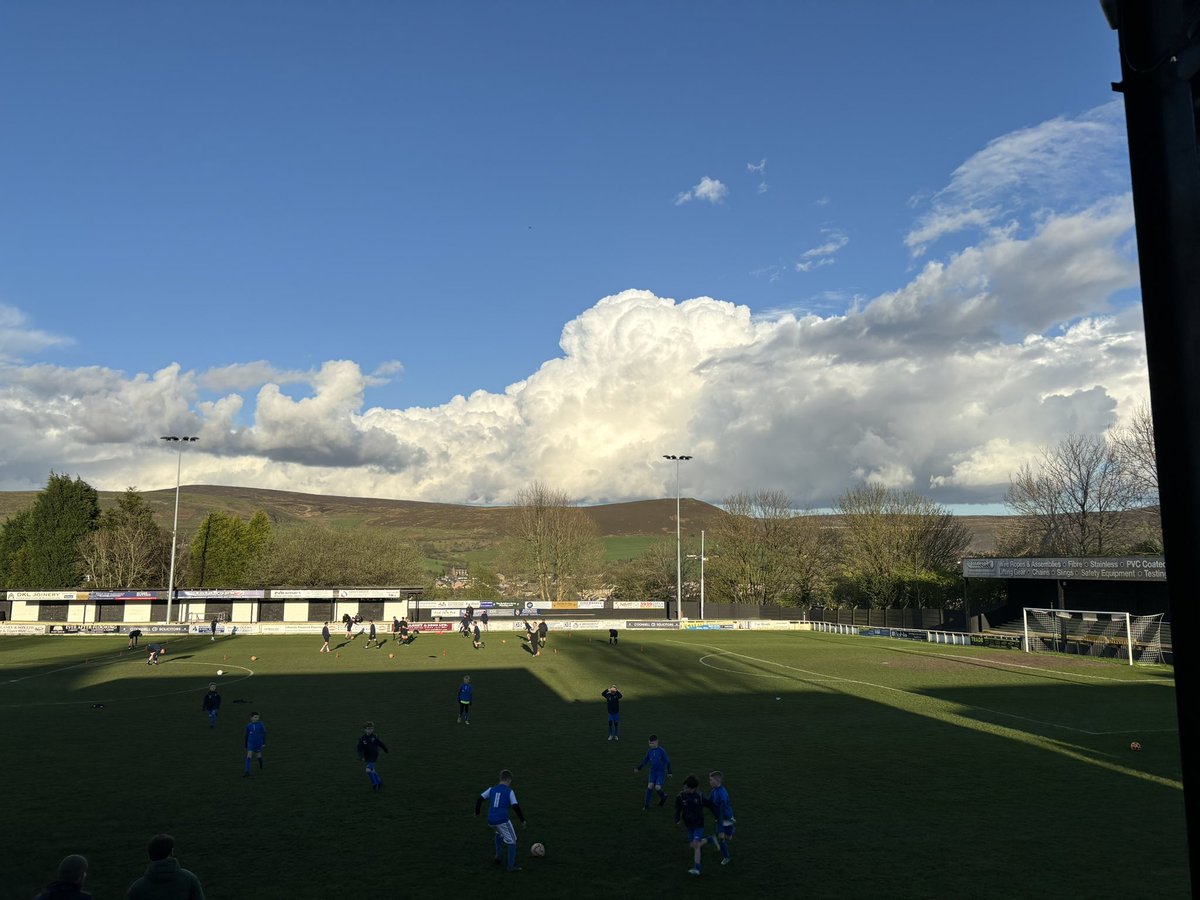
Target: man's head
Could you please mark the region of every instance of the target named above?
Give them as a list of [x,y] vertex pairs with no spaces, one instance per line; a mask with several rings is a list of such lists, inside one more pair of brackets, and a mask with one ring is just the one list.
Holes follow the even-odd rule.
[[88,860],[81,855],[73,854],[62,859],[58,868],[58,880],[78,885],[82,885],[88,870]]
[[511,783],[513,776],[512,771],[503,768],[499,774],[499,779],[500,783],[507,784]]
[[158,834],[151,838],[148,844],[147,850],[150,860],[155,861],[163,860],[173,855],[175,840],[171,835],[165,834]]

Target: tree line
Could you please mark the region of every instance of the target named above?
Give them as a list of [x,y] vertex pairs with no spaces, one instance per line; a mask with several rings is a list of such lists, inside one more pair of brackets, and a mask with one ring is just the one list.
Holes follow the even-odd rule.
[[[666,537],[635,558],[606,564],[600,535],[586,511],[562,491],[536,481],[519,492],[508,532],[500,536],[495,571],[474,566],[468,588],[456,592],[436,586],[421,548],[384,527],[337,529],[314,523],[278,525],[260,510],[247,519],[220,510],[208,513],[194,532],[177,540],[176,585],[197,588],[423,584],[429,593],[493,600],[508,592],[554,602],[602,592],[629,599],[674,599],[676,591],[676,545]],[[796,509],[786,492],[768,490],[730,495],[703,548],[705,593],[713,601],[806,606],[933,607],[955,605],[961,597],[960,562],[973,537],[961,521],[935,502],[912,491],[862,483],[843,492],[829,514]],[[997,535],[999,556],[1084,556],[1162,552],[1152,419],[1143,405],[1127,427],[1104,435],[1072,435],[1022,464],[1011,477],[1005,501],[1013,513]],[[0,587],[32,589],[163,589],[171,568],[171,537],[138,491],[130,487],[102,512],[97,492],[81,479],[53,473],[31,506],[0,524]],[[692,601],[698,597],[701,547],[689,536],[682,552],[688,557],[683,594]]]

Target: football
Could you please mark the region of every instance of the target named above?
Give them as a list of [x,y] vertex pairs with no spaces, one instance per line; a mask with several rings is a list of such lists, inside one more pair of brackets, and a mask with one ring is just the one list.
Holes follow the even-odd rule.
[[224,674],[223,670],[219,669],[218,669],[216,673],[218,676],[222,676]]
[[1132,741],[1129,748],[1133,751],[1141,751],[1142,747],[1141,743],[1137,741]]
[[531,846],[530,851],[531,855],[535,857],[545,857],[545,848],[543,844],[538,841]]

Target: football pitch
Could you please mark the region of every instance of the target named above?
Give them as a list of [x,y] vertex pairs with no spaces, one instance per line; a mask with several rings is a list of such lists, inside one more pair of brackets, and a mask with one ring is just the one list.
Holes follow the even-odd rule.
[[[98,898],[119,898],[146,867],[145,842],[158,831],[175,835],[180,863],[198,875],[209,899],[358,897],[656,897],[1187,897],[1189,888],[1174,686],[1170,667],[1128,667],[1107,661],[805,632],[709,631],[623,632],[617,648],[601,632],[553,632],[541,656],[533,659],[516,633],[492,630],[482,651],[458,635],[421,635],[408,645],[365,650],[363,636],[321,655],[319,637],[178,637],[155,668],[122,637],[0,637],[0,755],[5,767],[4,838],[0,845],[0,898],[29,898],[52,879],[60,857],[77,851],[91,860],[86,888]],[[700,878],[688,876],[692,853],[673,817],[674,797],[689,772],[704,778],[711,769],[723,770],[737,820],[730,865],[707,846]],[[491,831],[473,812],[478,793],[494,783],[506,767],[529,825],[518,828],[520,873],[494,867]],[[666,808],[642,809],[646,770],[635,774],[654,731],[674,765]],[[378,763],[386,790],[373,794],[354,747],[367,719],[390,749]],[[265,769],[243,778],[242,732],[252,710],[266,725]],[[603,690],[613,682],[622,691],[620,741],[608,741]],[[456,723],[457,688],[466,673],[475,687],[471,725]],[[215,729],[200,708],[209,681],[217,681],[224,701]],[[546,858],[530,859],[528,847],[544,842]]]

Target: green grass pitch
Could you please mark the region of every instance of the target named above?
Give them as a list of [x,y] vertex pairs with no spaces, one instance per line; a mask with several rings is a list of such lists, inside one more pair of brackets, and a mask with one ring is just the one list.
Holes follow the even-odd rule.
[[[363,637],[324,656],[315,637],[177,638],[156,669],[120,637],[0,638],[0,754],[6,776],[0,898],[28,898],[51,879],[61,856],[79,851],[92,862],[87,887],[99,898],[121,897],[145,866],[145,841],[160,830],[176,836],[181,864],[197,873],[209,898],[322,898],[343,896],[652,897],[1185,897],[1189,891],[1174,685],[1169,667],[1133,668],[1104,661],[802,632],[623,632],[617,648],[600,632],[551,632],[548,650],[533,659],[515,633],[492,630],[480,652],[458,635],[422,635],[410,645],[365,651]],[[709,847],[700,879],[687,876],[691,855],[671,809],[685,775],[723,769],[738,821],[731,866]],[[473,813],[475,797],[507,766],[529,826],[519,829],[521,873],[505,873],[493,867],[491,832]],[[633,773],[655,731],[674,762],[667,809],[642,810],[644,773]],[[367,718],[392,750],[379,761],[386,791],[374,794],[353,749]],[[260,710],[268,731],[265,771],[242,778],[242,730],[251,710]],[[624,694],[620,742],[608,742],[602,690],[615,681]],[[464,673],[476,687],[471,726],[456,724],[456,691]],[[209,681],[218,680],[225,705],[213,730],[199,704]],[[531,859],[527,848],[537,840],[548,847],[545,859]]]

